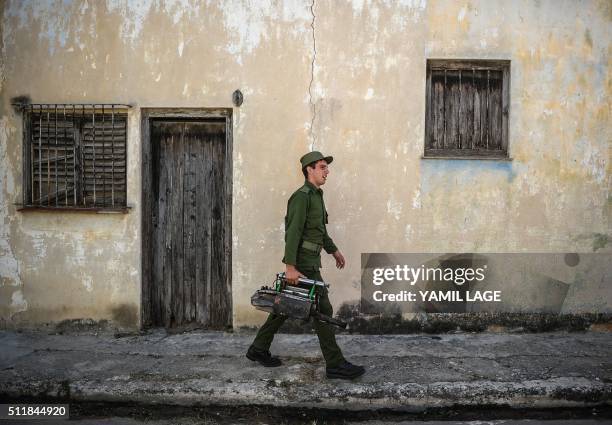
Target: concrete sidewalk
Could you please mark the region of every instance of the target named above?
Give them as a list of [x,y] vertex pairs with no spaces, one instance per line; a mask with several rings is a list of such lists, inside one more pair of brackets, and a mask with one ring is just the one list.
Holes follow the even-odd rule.
[[284,364],[277,368],[264,368],[243,356],[253,338],[251,334],[194,331],[190,333],[171,335],[160,329],[143,335],[116,337],[111,334],[75,334],[49,335],[45,333],[0,331],[0,397],[66,397],[69,401],[133,402],[190,406],[223,405],[267,405],[359,410],[394,409],[414,412],[434,408],[496,405],[517,408],[583,407],[612,404],[612,334],[592,332],[576,333],[510,334],[372,335],[339,335],[338,340],[348,360],[367,366],[366,374],[354,381],[330,380],[326,379],[317,337],[310,334],[278,334],[270,351],[280,356]]

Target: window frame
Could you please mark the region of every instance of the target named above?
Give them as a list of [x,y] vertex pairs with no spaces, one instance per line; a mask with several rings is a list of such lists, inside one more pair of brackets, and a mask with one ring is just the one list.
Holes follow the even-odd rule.
[[[128,213],[132,207],[128,204],[127,193],[128,143],[128,132],[129,110],[132,105],[124,104],[64,104],[56,103],[14,105],[22,112],[23,133],[22,142],[22,163],[23,179],[22,204],[18,204],[18,211],[69,211],[107,213]],[[125,198],[114,204],[104,205],[94,204],[78,205],[84,203],[82,198],[77,199],[77,205],[71,204],[67,205],[47,205],[34,203],[34,198],[32,178],[32,159],[30,153],[30,145],[34,142],[32,133],[34,116],[46,113],[57,115],[64,115],[64,111],[66,116],[72,117],[73,122],[79,121],[78,130],[73,129],[75,148],[75,153],[83,149],[84,141],[81,130],[88,117],[92,117],[92,131],[97,128],[95,124],[97,117],[102,115],[106,117],[121,116],[124,121],[125,138],[124,142],[125,148],[124,156],[125,164],[122,183],[125,187]],[[75,184],[83,185],[86,180],[83,164],[79,162],[79,169],[78,176],[74,178]],[[91,149],[95,151],[96,147],[92,144]],[[104,151],[105,155],[110,152]]]
[[[473,159],[496,160],[512,160],[509,155],[510,78],[510,71],[511,61],[499,59],[426,59],[426,91],[424,145],[422,159]],[[454,148],[428,149],[428,143],[431,139],[433,130],[432,75],[433,70],[472,71],[497,71],[502,73],[501,108],[501,150],[481,149],[460,149]],[[488,129],[490,124],[486,123]]]

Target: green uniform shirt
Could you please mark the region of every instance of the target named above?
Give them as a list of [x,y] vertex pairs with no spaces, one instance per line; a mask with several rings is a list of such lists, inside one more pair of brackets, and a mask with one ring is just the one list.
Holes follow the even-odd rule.
[[[327,233],[326,228],[328,218],[323,199],[323,191],[315,187],[312,183],[305,181],[304,185],[292,194],[288,202],[285,220],[285,248],[283,262],[298,267],[321,267],[320,252],[320,246],[329,254],[336,252],[337,248]],[[306,247],[302,245],[306,240]]]

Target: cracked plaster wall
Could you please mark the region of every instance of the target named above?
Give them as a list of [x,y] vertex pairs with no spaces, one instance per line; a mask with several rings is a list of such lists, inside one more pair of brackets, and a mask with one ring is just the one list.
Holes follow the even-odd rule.
[[[311,147],[336,156],[325,188],[330,220],[329,231],[349,261],[346,270],[336,271],[325,257],[323,275],[332,283],[331,302],[336,306],[359,298],[360,252],[457,252],[551,251],[610,252],[610,49],[612,8],[607,1],[385,1],[205,1],[6,1],[2,3],[0,90],[0,316],[4,323],[34,323],[84,317],[112,320],[127,326],[138,326],[140,291],[140,107],[231,107],[231,93],[239,87],[245,95],[244,105],[234,109],[233,167],[233,286],[234,326],[259,325],[265,316],[248,305],[251,292],[281,269],[284,212],[287,198],[302,181],[297,159]],[[34,102],[110,102],[134,104],[129,120],[128,202],[134,207],[127,215],[17,212],[15,204],[21,201],[21,117],[10,108],[11,97],[28,94]],[[423,160],[425,58],[490,58],[511,60],[510,154],[513,162]],[[572,309],[589,311],[605,293],[587,288],[570,303]]]

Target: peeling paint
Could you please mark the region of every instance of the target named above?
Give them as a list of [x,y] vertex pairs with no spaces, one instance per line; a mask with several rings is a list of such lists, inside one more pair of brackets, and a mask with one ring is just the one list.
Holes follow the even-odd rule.
[[93,290],[93,280],[91,276],[86,275],[82,275],[81,277],[81,281],[84,287],[86,288],[87,292],[92,292]]
[[418,209],[421,208],[421,194],[420,190],[416,189],[414,192],[414,195],[412,199],[412,206],[414,209]]
[[151,8],[154,3],[153,0],[132,0],[128,1],[124,0],[107,0],[106,5],[107,9],[112,12],[118,12],[123,21],[121,25],[121,36],[129,42],[134,43],[141,34],[146,16],[150,13]]
[[305,20],[310,20],[310,14],[307,5],[300,1],[294,0],[284,2],[281,12],[270,1],[252,2],[247,2],[243,0],[230,0],[222,2],[222,10],[225,27],[232,36],[226,47],[228,53],[235,56],[238,64],[243,65],[243,55],[252,53],[260,44],[263,40],[269,37],[267,21],[282,21],[287,22]]
[[467,10],[466,7],[462,7],[459,12],[458,17],[457,15],[457,20],[460,22],[464,20],[466,13]]
[[[13,202],[11,199],[15,191],[12,169],[9,165],[10,161],[7,150],[11,136],[15,133],[14,128],[9,122],[8,117],[4,116],[0,120],[0,288],[6,285],[15,287],[19,287],[23,285],[20,275],[20,264],[14,252],[10,242],[10,231],[9,224],[12,220],[9,214],[8,205]],[[0,75],[0,81],[2,81],[2,75]],[[1,67],[0,71],[4,71]]]
[[387,202],[387,212],[391,214],[395,219],[395,220],[399,220],[401,216],[402,210],[402,203],[398,201],[392,199],[388,201]]
[[17,290],[13,292],[11,298],[11,302],[10,306],[11,308],[12,314],[25,311],[28,309],[28,302],[24,299],[23,294],[21,290]]
[[413,231],[412,226],[411,224],[407,224],[405,228],[404,235],[404,237],[406,241],[410,241],[411,240]]
[[19,264],[13,253],[11,248],[6,239],[2,238],[0,241],[0,287],[7,285],[14,286],[21,286],[22,284],[20,277]]

